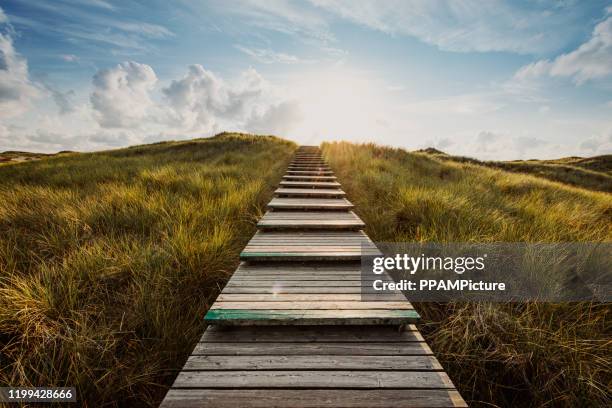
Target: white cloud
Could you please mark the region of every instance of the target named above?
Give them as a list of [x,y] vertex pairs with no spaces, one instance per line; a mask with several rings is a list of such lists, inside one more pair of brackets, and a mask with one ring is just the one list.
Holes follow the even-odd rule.
[[284,34],[296,36],[303,40],[316,40],[325,43],[334,41],[334,37],[329,29],[328,23],[325,17],[305,4],[288,0],[237,0],[231,3],[222,2],[212,3],[212,6],[218,8],[221,12],[239,16],[243,22],[251,26]]
[[299,63],[308,62],[310,61],[303,60],[294,55],[284,53],[276,52],[272,50],[268,49],[256,48],[249,48],[241,45],[237,45],[234,47],[259,62],[267,64],[277,63],[286,64],[294,64]]
[[[5,119],[11,117],[17,116],[29,109],[33,100],[40,96],[40,89],[30,80],[27,61],[23,57],[18,54],[13,45],[13,40],[9,34],[0,33],[0,119]],[[0,17],[4,17],[6,23],[6,16],[2,13]]]
[[590,39],[571,52],[560,55],[553,60],[540,60],[525,66],[518,70],[515,76],[518,79],[524,79],[535,78],[543,76],[562,77],[571,77],[575,83],[580,84],[590,80],[606,77],[612,74],[612,16],[609,16],[603,21],[596,25]]
[[183,126],[191,130],[211,131],[217,129],[223,120],[229,120],[233,123],[242,123],[261,101],[267,86],[262,77],[253,69],[246,70],[233,84],[229,84],[211,72],[196,64],[190,66],[188,72],[183,78],[172,81],[170,85],[162,90],[169,109],[171,121],[177,126]]
[[271,134],[281,136],[288,136],[291,130],[303,119],[300,104],[296,101],[286,101],[270,107],[261,114],[254,114],[247,122],[245,126],[245,130],[252,133],[261,134]]
[[58,108],[60,114],[63,115],[74,111],[75,107],[73,99],[75,96],[75,91],[71,90],[64,92],[54,89],[50,87],[47,87],[50,91],[53,99]]
[[73,54],[61,54],[59,57],[66,62],[75,62],[79,61],[79,57]]
[[350,0],[310,0],[313,4],[340,17],[376,30],[394,35],[406,35],[413,36],[428,44],[432,44],[444,50],[463,52],[476,51],[480,52],[499,51],[508,51],[522,53],[540,53],[559,49],[571,36],[567,21],[571,21],[573,12],[570,6],[546,10],[545,4],[531,4],[529,8],[499,0],[487,1],[470,0],[450,1],[391,0],[385,1],[366,0],[357,2]]
[[0,24],[2,23],[6,23],[8,22],[8,18],[1,7],[0,8]]
[[579,148],[583,153],[583,154],[588,156],[597,155],[608,154],[612,154],[612,130],[606,135],[592,136],[586,139],[580,143]]
[[94,89],[90,96],[90,100],[98,123],[104,128],[135,128],[141,125],[152,105],[150,94],[157,81],[157,77],[151,66],[130,61],[119,64],[114,68],[99,70],[93,78]]

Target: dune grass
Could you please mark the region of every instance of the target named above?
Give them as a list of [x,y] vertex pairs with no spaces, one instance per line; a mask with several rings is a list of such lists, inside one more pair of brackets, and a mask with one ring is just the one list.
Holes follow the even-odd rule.
[[428,148],[417,153],[431,155],[438,159],[473,164],[495,168],[513,172],[531,174],[551,180],[596,191],[612,193],[612,155],[605,155],[587,158],[571,157],[553,160],[525,160],[503,161],[481,161],[466,157],[451,156],[435,149]]
[[90,154],[77,154],[0,167],[0,384],[17,386],[75,386],[82,406],[156,406],[202,332],[204,313],[237,264],[239,251],[254,232],[254,226],[289,160],[295,145],[280,138],[225,134],[210,139],[164,143]]
[[[470,163],[462,163],[422,153],[413,153],[369,144],[361,145],[340,142],[324,144],[322,149],[358,213],[367,224],[367,232],[375,241],[402,242],[608,242],[612,239],[612,195],[569,186],[533,176],[508,172]],[[612,402],[610,391],[612,383],[612,329],[609,304],[576,303],[568,304],[526,303],[502,304],[477,303],[421,303],[415,305],[423,319],[420,329],[466,400],[474,406],[490,407],[583,406],[610,406]]]

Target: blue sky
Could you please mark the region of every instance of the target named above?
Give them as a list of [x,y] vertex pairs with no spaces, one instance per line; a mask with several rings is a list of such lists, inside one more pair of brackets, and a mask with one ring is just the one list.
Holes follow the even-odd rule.
[[571,155],[585,156],[612,153],[612,3],[608,1],[383,1],[318,0],[304,1],[222,1],[0,0],[0,150],[19,149],[35,151],[96,150],[164,140],[208,136],[226,129],[280,135],[306,144],[336,139],[370,141],[412,149],[433,146],[451,153],[489,159],[550,158]]

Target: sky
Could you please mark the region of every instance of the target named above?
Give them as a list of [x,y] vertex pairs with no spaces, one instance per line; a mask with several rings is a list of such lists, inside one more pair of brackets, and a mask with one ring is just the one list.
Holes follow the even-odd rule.
[[538,159],[612,154],[612,1],[565,1],[391,0],[386,1],[328,0],[291,1],[283,0],[171,1],[159,0],[0,0],[0,150],[54,152],[63,150],[92,151],[153,142],[211,136],[224,130],[278,135],[308,145],[332,139],[376,143],[410,149],[434,147],[449,153],[485,159]]

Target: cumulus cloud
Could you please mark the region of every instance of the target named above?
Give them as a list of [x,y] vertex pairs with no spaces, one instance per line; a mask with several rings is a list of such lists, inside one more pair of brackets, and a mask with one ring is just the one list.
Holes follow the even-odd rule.
[[221,120],[228,119],[234,123],[243,121],[258,104],[267,86],[264,80],[253,68],[244,72],[235,84],[228,84],[212,72],[197,64],[189,66],[187,74],[183,78],[172,81],[170,85],[162,90],[169,108],[171,121],[177,124],[181,124],[193,130],[211,131],[217,128]]
[[245,127],[247,131],[259,134],[271,134],[283,136],[287,136],[297,123],[301,122],[303,118],[299,103],[296,101],[285,101],[271,106],[261,114],[253,114],[246,124]]
[[73,100],[75,93],[72,89],[66,92],[62,92],[58,90],[50,88],[51,94],[54,101],[58,108],[60,114],[64,115],[72,112],[75,110],[75,106]]
[[[30,107],[33,100],[40,96],[40,89],[30,80],[27,61],[22,56],[18,54],[14,47],[12,38],[10,34],[13,31],[9,29],[6,33],[0,33],[0,119],[4,119],[16,116],[24,112]],[[0,23],[7,23],[8,19],[0,8]]]
[[612,16],[608,16],[605,20],[596,25],[590,39],[571,52],[560,55],[552,60],[540,60],[520,68],[514,76],[519,79],[523,79],[534,78],[543,76],[560,77],[571,77],[575,83],[581,84],[589,80],[601,78],[608,76],[612,73]]
[[99,70],[93,78],[94,89],[90,96],[90,100],[94,111],[95,117],[102,128],[135,128],[141,125],[153,103],[149,95],[157,82],[157,76],[149,65],[129,61],[118,64],[115,68]]

